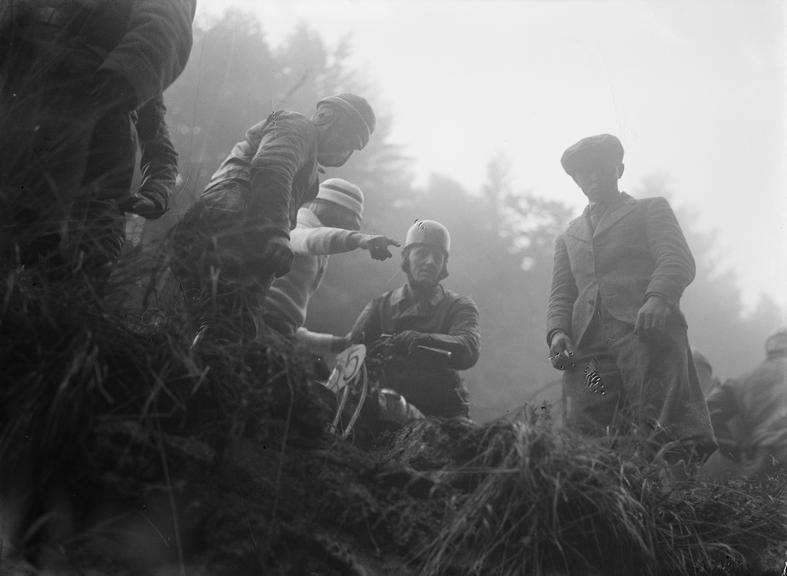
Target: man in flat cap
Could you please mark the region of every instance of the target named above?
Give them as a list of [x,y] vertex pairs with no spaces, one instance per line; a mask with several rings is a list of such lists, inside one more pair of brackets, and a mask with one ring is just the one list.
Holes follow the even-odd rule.
[[582,432],[592,434],[617,433],[642,435],[655,449],[667,442],[678,441],[680,457],[695,450],[704,457],[715,445],[708,414],[689,347],[686,321],[678,305],[683,292],[695,275],[694,260],[670,205],[663,197],[635,199],[617,188],[624,169],[622,144],[614,135],[602,134],[582,139],[564,152],[560,162],[589,200],[589,204],[556,241],[552,285],[547,316],[547,340],[553,367],[564,371],[563,392],[567,425]]
[[213,176],[198,200],[187,212],[174,230],[172,268],[184,291],[191,319],[196,325],[198,342],[206,333],[212,339],[239,341],[259,340],[262,335],[261,312],[272,280],[289,272],[294,256],[290,241],[290,230],[295,227],[299,208],[318,195],[320,166],[341,167],[354,152],[366,147],[375,128],[375,115],[367,100],[354,94],[343,93],[320,100],[311,119],[297,112],[278,110],[247,130],[244,139],[237,143]]

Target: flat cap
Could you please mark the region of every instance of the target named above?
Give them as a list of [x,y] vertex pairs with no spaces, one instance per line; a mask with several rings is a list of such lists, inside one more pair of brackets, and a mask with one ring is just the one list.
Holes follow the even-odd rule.
[[613,135],[607,134],[600,134],[584,138],[565,150],[561,158],[561,163],[564,169],[569,175],[573,175],[576,169],[583,166],[592,166],[603,164],[616,166],[622,163],[624,153],[622,145],[619,139]]

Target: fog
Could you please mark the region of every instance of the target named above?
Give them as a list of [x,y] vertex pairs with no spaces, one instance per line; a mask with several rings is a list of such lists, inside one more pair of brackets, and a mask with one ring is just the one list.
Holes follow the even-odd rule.
[[[558,375],[547,362],[544,328],[554,238],[584,206],[584,196],[559,165],[562,151],[583,136],[606,131],[620,136],[626,151],[622,188],[636,197],[664,195],[672,201],[698,264],[698,275],[683,299],[691,343],[709,358],[721,379],[739,374],[762,360],[764,337],[784,320],[787,248],[784,135],[784,10],[781,3],[690,2],[242,2],[201,0],[194,49],[186,72],[164,95],[181,160],[181,182],[173,212],[161,221],[145,224],[142,241],[162,236],[199,193],[207,178],[246,129],[278,107],[310,113],[319,97],[348,89],[368,97],[380,119],[371,145],[340,169],[329,169],[324,177],[342,177],[360,185],[368,197],[364,229],[401,237],[414,218],[434,218],[446,224],[454,237],[446,286],[478,302],[483,333],[481,361],[466,375],[476,418],[488,420],[531,398],[554,398]],[[398,257],[380,265],[361,253],[332,257],[324,285],[310,306],[308,327],[343,334],[369,299],[404,282]]]

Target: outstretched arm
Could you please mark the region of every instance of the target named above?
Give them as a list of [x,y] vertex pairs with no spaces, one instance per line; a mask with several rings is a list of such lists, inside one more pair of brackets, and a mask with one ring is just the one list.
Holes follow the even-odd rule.
[[376,236],[338,228],[322,227],[313,228],[299,227],[290,232],[291,245],[294,253],[304,255],[328,255],[348,252],[358,249],[368,250],[373,259],[384,260],[393,256],[388,247],[401,245],[397,241],[386,236]]

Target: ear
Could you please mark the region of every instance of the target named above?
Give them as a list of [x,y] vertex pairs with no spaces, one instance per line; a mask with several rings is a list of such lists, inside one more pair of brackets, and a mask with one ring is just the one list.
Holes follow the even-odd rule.
[[402,255],[401,268],[405,273],[409,273],[409,259],[408,257],[409,253],[409,249],[405,248],[402,252]]
[[617,168],[617,177],[619,180],[622,176],[624,172],[625,166],[622,162]]
[[449,274],[447,268],[448,256],[446,256],[444,262],[442,270],[439,276],[438,281],[442,281],[444,279],[449,276]]
[[332,124],[335,116],[336,116],[336,111],[332,107],[325,105],[320,105],[315,111],[313,117],[313,121],[319,126],[326,126]]

